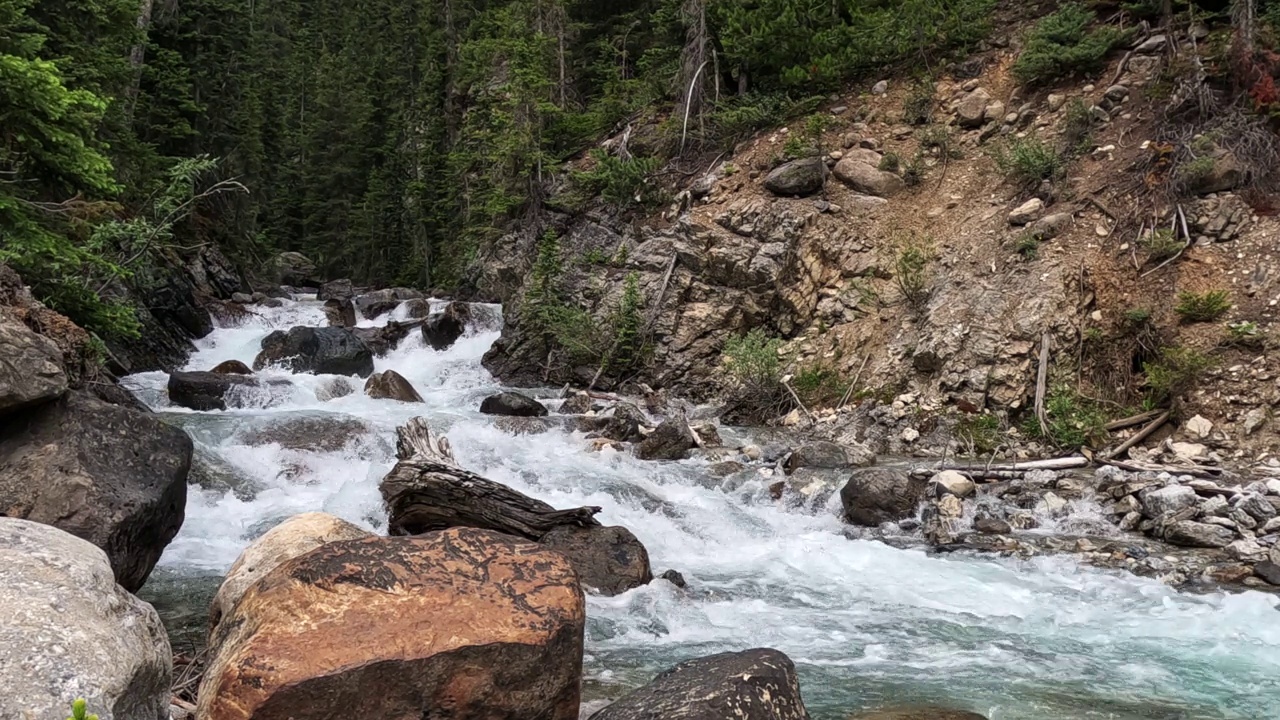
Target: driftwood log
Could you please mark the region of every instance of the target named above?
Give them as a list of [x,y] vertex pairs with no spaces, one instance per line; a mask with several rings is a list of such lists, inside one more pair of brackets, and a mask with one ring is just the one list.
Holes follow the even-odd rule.
[[600,524],[593,516],[602,509],[596,506],[561,510],[461,468],[457,465],[446,437],[434,435],[424,418],[415,418],[397,429],[397,464],[380,484],[380,490],[389,514],[389,534],[393,536],[413,535],[462,526],[492,530],[536,541],[557,527],[565,526],[592,527]]

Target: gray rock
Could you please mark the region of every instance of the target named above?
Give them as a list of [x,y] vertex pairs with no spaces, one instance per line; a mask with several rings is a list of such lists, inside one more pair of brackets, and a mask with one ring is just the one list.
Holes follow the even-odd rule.
[[619,526],[597,527],[560,526],[539,540],[540,544],[555,550],[568,558],[583,587],[609,597],[647,584],[653,579],[647,550],[629,530]]
[[1256,575],[1272,585],[1280,585],[1280,565],[1269,560],[1258,563],[1254,565],[1254,571]]
[[1258,544],[1255,540],[1249,539],[1236,540],[1228,544],[1225,549],[1228,556],[1239,561],[1252,562],[1267,561],[1268,554],[1267,549]]
[[60,719],[68,716],[72,700],[83,697],[89,710],[103,720],[167,720],[172,670],[170,644],[156,611],[117,585],[107,558],[100,548],[55,528],[18,519],[0,517],[0,624],[0,689],[0,718]]
[[527,417],[540,417],[548,415],[548,409],[536,400],[521,393],[507,391],[485,398],[480,407],[480,412],[484,414],[495,415]]
[[422,326],[422,332],[425,342],[434,350],[441,351],[450,347],[465,333],[470,316],[469,306],[464,303],[451,302],[441,312],[431,316]]
[[876,167],[856,159],[844,158],[833,169],[835,176],[845,184],[858,192],[883,198],[889,198],[904,190],[906,186],[904,181],[894,173],[880,170]]
[[356,312],[353,303],[350,299],[336,300],[338,299],[325,300],[324,310],[329,326],[334,327],[352,328],[356,326],[357,322]]
[[249,294],[240,292],[232,293],[230,300],[235,303],[242,304],[249,304],[254,302],[253,296]]
[[1147,517],[1157,519],[1167,514],[1177,512],[1195,506],[1198,502],[1198,497],[1192,488],[1181,485],[1173,485],[1165,487],[1145,490],[1139,496]]
[[637,458],[644,460],[681,460],[687,458],[690,450],[696,445],[694,437],[686,419],[682,416],[676,415],[665,420],[646,438],[635,446],[634,453]]
[[681,573],[673,569],[668,569],[659,576],[660,578],[669,582],[678,588],[683,589],[687,588],[687,582]]
[[986,119],[986,111],[992,99],[989,93],[984,88],[976,88],[967,94],[957,102],[955,106],[956,120],[958,125],[963,128],[973,128],[980,127]]
[[569,415],[580,415],[591,411],[595,402],[586,392],[575,392],[563,401],[558,411],[559,413]]
[[1012,529],[1009,523],[999,518],[986,517],[982,517],[975,520],[974,524],[974,528],[978,533],[1001,535],[1012,533]]
[[1066,95],[1055,93],[1048,94],[1047,100],[1048,110],[1051,112],[1055,112],[1061,109],[1066,104]]
[[786,655],[773,649],[753,649],[734,653],[723,653],[684,662],[660,674],[650,683],[628,694],[591,716],[590,720],[768,720],[808,720],[809,716],[804,706],[794,665]]
[[0,318],[0,416],[57,398],[67,391],[68,380],[62,365],[62,355],[57,345],[51,340],[35,333],[18,321]]
[[367,377],[373,373],[373,350],[350,329],[334,327],[325,328],[295,327],[287,331],[279,330],[270,333],[261,343],[262,350],[254,360],[253,369],[259,370],[269,365],[280,364],[295,373],[350,375]]
[[251,375],[208,371],[210,372],[171,372],[167,385],[167,391],[170,402],[175,405],[200,411],[223,410],[239,404],[235,400],[231,389],[239,387],[260,387],[260,379]]
[[1252,435],[1266,423],[1267,417],[1267,411],[1263,408],[1254,408],[1247,412],[1243,420],[1243,431],[1246,436]]
[[1214,495],[1201,503],[1199,511],[1201,515],[1206,516],[1224,515],[1229,509],[1229,505],[1226,499],[1219,495]]
[[383,357],[393,350],[414,330],[418,329],[418,323],[414,322],[388,321],[385,325],[373,327],[355,327],[349,331],[366,345],[375,357]]
[[1170,524],[1164,531],[1164,539],[1171,544],[1188,547],[1215,548],[1223,548],[1230,544],[1235,538],[1235,534],[1225,528],[1215,525],[1185,520]]
[[425,298],[422,292],[408,288],[390,288],[371,292],[356,296],[353,300],[356,311],[363,317],[367,319],[373,319],[393,310],[405,301]]
[[431,313],[431,305],[429,301],[424,298],[416,298],[404,301],[405,315],[406,319],[413,320],[427,318]]
[[854,524],[873,527],[885,522],[894,522],[914,515],[919,504],[925,496],[926,481],[913,479],[905,471],[887,468],[868,468],[853,472],[840,494],[846,520]]
[[194,447],[187,434],[146,412],[105,402],[75,390],[56,402],[47,403],[0,428],[0,507],[6,515],[52,525],[101,547],[109,557],[118,582],[131,592],[140,588],[184,520],[188,476]]
[[1032,237],[1042,241],[1046,241],[1057,237],[1067,230],[1073,222],[1073,216],[1069,213],[1054,213],[1041,218],[1030,224],[1029,232]]
[[253,371],[241,361],[232,359],[219,363],[209,371],[216,374],[253,375]]
[[887,93],[889,84],[887,80],[880,80],[872,87],[871,91],[873,95],[883,95]]
[[352,281],[348,279],[340,279],[324,283],[321,285],[317,294],[317,299],[321,301],[326,301],[330,300],[343,301],[351,300],[355,295],[355,291]]
[[785,163],[771,171],[766,177],[764,183],[765,188],[776,195],[793,196],[806,196],[820,191],[825,183],[827,175],[827,167],[821,158],[814,157],[795,160]]
[[272,263],[276,280],[279,284],[299,287],[316,285],[316,264],[300,253],[294,252],[282,252],[273,258]]
[[392,369],[370,376],[364,387],[365,395],[375,399],[388,399],[406,402],[423,402],[422,398],[410,382]]
[[846,720],[988,720],[985,716],[976,713],[934,706],[926,706],[913,705],[881,709],[857,713]]
[[1139,54],[1153,54],[1162,50],[1167,44],[1167,37],[1162,34],[1154,35],[1141,43],[1135,48],[1135,52]]
[[1241,500],[1236,504],[1236,508],[1246,513],[1262,524],[1277,516],[1276,510],[1263,494],[1256,493],[1250,493],[1243,496]]
[[864,446],[848,446],[826,441],[816,441],[805,444],[793,451],[786,461],[785,468],[788,473],[804,467],[821,468],[840,468],[871,465],[875,460],[875,455]]
[[1042,215],[1044,208],[1044,202],[1039,198],[1032,198],[1010,212],[1008,220],[1011,225],[1020,226],[1026,225],[1038,219]]
[[1203,174],[1193,178],[1191,189],[1198,194],[1203,195],[1230,190],[1240,186],[1246,179],[1246,170],[1232,152],[1220,151],[1213,158],[1212,166]]
[[1118,103],[1122,101],[1129,96],[1130,92],[1129,88],[1123,85],[1113,85],[1104,92],[1104,96],[1109,100],[1113,102]]
[[712,464],[707,471],[710,476],[719,478],[726,477],[742,471],[746,468],[742,463],[732,460],[728,460]]
[[954,470],[946,470],[933,475],[928,484],[934,496],[940,498],[944,495],[949,495],[962,499],[973,495],[976,491],[976,484],[969,478]]

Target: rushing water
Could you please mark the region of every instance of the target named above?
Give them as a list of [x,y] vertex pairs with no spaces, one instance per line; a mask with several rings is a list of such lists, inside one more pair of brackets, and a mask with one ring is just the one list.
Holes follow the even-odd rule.
[[[174,632],[178,649],[203,628],[208,600],[220,577],[251,540],[290,514],[321,509],[375,530],[386,525],[376,485],[392,464],[394,427],[419,414],[447,433],[461,465],[557,506],[600,505],[602,522],[627,526],[647,545],[656,572],[675,567],[690,581],[684,593],[662,580],[614,598],[590,597],[586,647],[586,697],[613,697],[680,660],[720,651],[770,645],[797,661],[804,698],[815,720],[839,720],[858,708],[928,701],[984,713],[994,720],[1084,719],[1255,719],[1280,717],[1280,625],[1276,599],[1265,594],[1188,595],[1147,579],[1082,567],[1063,557],[1020,562],[986,557],[933,556],[846,537],[831,507],[812,512],[779,508],[763,490],[767,479],[726,486],[706,475],[706,462],[648,463],[614,451],[590,452],[582,435],[555,430],[543,435],[512,437],[476,411],[482,398],[499,388],[478,361],[499,333],[495,321],[442,352],[431,351],[415,333],[375,367],[395,370],[410,380],[426,400],[422,405],[370,399],[359,393],[322,402],[332,378],[264,371],[291,384],[261,398],[261,408],[199,413],[168,405],[164,372],[131,376],[126,383],[141,399],[192,433],[201,461],[217,480],[191,489],[185,524],[145,590]],[[207,369],[228,358],[251,363],[264,336],[272,329],[325,324],[320,303],[303,298],[201,339],[187,369]],[[247,444],[253,430],[307,418],[358,418],[369,430],[330,451]]]

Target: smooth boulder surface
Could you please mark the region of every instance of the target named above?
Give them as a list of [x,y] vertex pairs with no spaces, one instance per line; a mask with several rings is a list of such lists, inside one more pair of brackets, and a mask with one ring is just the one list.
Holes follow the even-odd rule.
[[364,387],[364,391],[370,398],[379,399],[388,399],[406,402],[423,402],[422,398],[410,382],[392,369],[370,376]]
[[372,538],[328,543],[282,564],[250,587],[210,638],[212,654],[199,691],[198,720],[329,720],[333,718],[488,720],[578,720],[585,615],[584,596],[570,563],[560,554],[505,534],[470,528],[455,528],[414,537]]
[[20,519],[0,518],[0,653],[0,718],[19,720],[60,720],[68,716],[72,701],[83,696],[90,711],[102,720],[169,720],[172,655],[167,635],[155,610],[117,585],[108,559],[100,548],[53,527]]
[[228,396],[235,387],[259,387],[259,381],[255,376],[220,372],[215,371],[171,372],[167,385],[167,391],[170,402],[176,405],[199,411],[224,410],[229,406],[239,405],[233,398],[228,404]]
[[885,522],[895,522],[913,516],[925,493],[927,482],[911,478],[905,471],[886,468],[873,467],[854,471],[840,493],[841,500],[846,520],[854,524],[873,527]]
[[785,470],[789,473],[801,468],[838,468],[869,465],[875,461],[875,454],[863,446],[849,446],[827,441],[814,441],[803,445],[792,452],[785,464]]
[[283,252],[276,255],[272,262],[278,284],[298,287],[307,286],[315,286],[317,266],[310,259],[298,252]]
[[827,167],[820,157],[813,157],[789,161],[771,171],[764,180],[764,187],[774,194],[788,196],[804,196],[818,192],[823,188],[827,175]]
[[406,322],[390,321],[379,327],[358,327],[351,330],[353,334],[367,345],[375,357],[383,357],[396,348],[403,339],[417,326],[417,322]]
[[834,166],[833,172],[838,179],[857,192],[884,198],[892,197],[906,188],[905,182],[898,176],[891,172],[881,170],[876,167],[854,159],[843,159]]
[[1171,523],[1164,531],[1164,539],[1171,544],[1187,547],[1210,548],[1223,548],[1230,544],[1235,538],[1235,534],[1227,528],[1216,525],[1187,520]]
[[328,328],[294,327],[287,331],[279,330],[273,332],[263,339],[261,344],[262,350],[255,359],[253,366],[256,371],[269,365],[280,364],[295,373],[350,375],[367,377],[373,373],[373,354],[368,345],[349,329],[332,327]]
[[480,412],[484,414],[526,417],[542,417],[549,414],[547,408],[536,400],[524,394],[507,391],[485,398],[481,403]]
[[0,318],[0,416],[56,398],[65,393],[68,387],[68,379],[62,365],[62,353],[54,342],[33,332],[20,322]]
[[210,630],[214,632],[222,619],[232,612],[248,588],[285,562],[331,542],[362,539],[373,536],[369,532],[335,516],[321,512],[312,512],[294,516],[270,529],[245,549],[228,571],[211,604],[210,611]]
[[437,351],[442,351],[450,347],[464,334],[470,317],[469,306],[455,302],[449,304],[443,311],[429,317],[423,325],[422,330],[423,337],[428,346]]
[[774,649],[753,649],[744,651],[717,654],[684,662],[660,674],[648,684],[628,694],[591,716],[591,720],[808,720],[809,716],[802,700],[794,663],[784,654]]
[[634,453],[637,458],[644,460],[680,460],[688,458],[690,450],[696,446],[696,440],[684,416],[673,416],[665,420],[647,437],[635,446]]
[[361,317],[371,320],[393,310],[405,301],[425,298],[422,292],[408,288],[390,288],[366,293],[356,296],[353,300],[355,309]]
[[239,360],[232,359],[222,362],[210,370],[210,372],[218,374],[249,375],[253,374],[253,370]]
[[106,403],[88,394],[73,391],[59,400],[40,407],[0,429],[0,514],[50,524],[96,545],[106,551],[119,583],[132,593],[142,586],[165,548],[183,524],[193,446],[188,434],[141,410]]
[[325,301],[333,300],[338,301],[347,301],[353,298],[355,294],[355,290],[351,279],[339,279],[324,283],[319,287],[316,300]]
[[588,589],[610,597],[651,582],[653,576],[646,547],[628,530],[620,526],[596,527],[562,526],[551,531],[540,540],[541,544],[566,556],[575,570],[582,585]]
[[356,312],[351,299],[338,300],[333,299],[325,301],[323,308],[329,327],[354,328],[357,324]]

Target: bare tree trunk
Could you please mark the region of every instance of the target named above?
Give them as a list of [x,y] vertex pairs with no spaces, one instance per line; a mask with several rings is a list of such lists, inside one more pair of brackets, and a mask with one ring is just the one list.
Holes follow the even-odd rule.
[[132,76],[131,83],[126,93],[127,101],[127,121],[131,123],[136,107],[137,98],[140,92],[141,77],[145,60],[145,54],[148,32],[152,16],[154,0],[141,0],[138,15],[136,19],[136,26],[139,36],[135,45],[131,47],[129,59]]
[[706,0],[685,0],[681,10],[686,27],[686,42],[681,52],[679,82],[677,93],[679,100],[676,109],[676,116],[686,118],[697,116],[700,122],[706,99],[705,85],[706,77],[704,70],[710,58],[708,57],[709,35],[706,19]]

